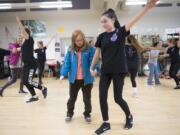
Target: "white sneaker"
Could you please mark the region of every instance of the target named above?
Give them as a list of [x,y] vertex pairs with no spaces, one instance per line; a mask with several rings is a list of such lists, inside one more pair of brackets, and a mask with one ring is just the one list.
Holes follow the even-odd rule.
[[132,89],[132,97],[135,98],[137,97],[137,88],[135,87],[133,88]]

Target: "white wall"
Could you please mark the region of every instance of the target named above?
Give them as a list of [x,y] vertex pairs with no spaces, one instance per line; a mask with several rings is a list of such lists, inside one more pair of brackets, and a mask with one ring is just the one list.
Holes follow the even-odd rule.
[[[15,21],[15,16],[18,15],[23,19],[36,19],[41,20],[46,22],[47,26],[47,37],[49,37],[55,33],[56,33],[59,26],[64,26],[65,28],[65,32],[58,35],[61,37],[70,37],[72,33],[72,31],[76,29],[80,29],[84,31],[87,37],[88,36],[97,36],[100,28],[101,28],[100,19],[100,18],[102,11],[86,10],[79,10],[81,11],[76,10],[78,11],[73,11],[43,12],[20,13],[0,13],[0,47],[6,48],[6,46],[10,39],[6,39],[4,35],[4,27],[7,26],[9,27],[11,32],[15,35],[17,35],[18,31],[18,29],[17,25]],[[174,8],[155,8],[144,17],[132,30],[134,33],[143,34],[152,33],[151,28],[153,32],[158,31],[156,32],[162,35],[163,35],[165,29],[168,28],[180,27],[180,9],[176,7],[172,7]],[[140,10],[143,8],[141,7],[131,7],[127,8],[122,11],[118,11],[118,16],[121,23],[122,24],[126,23],[126,22]]]
[[[134,33],[143,34],[148,34],[146,33],[152,34],[159,33],[157,34],[163,35],[165,31],[165,29],[169,28],[173,28],[180,27],[180,8],[178,8],[175,6],[171,8],[155,8],[151,11],[139,22],[136,25],[132,30]],[[119,17],[122,23],[124,23],[126,22],[139,11],[143,8],[141,7],[134,7],[134,8],[130,10],[130,6],[129,8],[126,8],[123,12],[119,13]]]

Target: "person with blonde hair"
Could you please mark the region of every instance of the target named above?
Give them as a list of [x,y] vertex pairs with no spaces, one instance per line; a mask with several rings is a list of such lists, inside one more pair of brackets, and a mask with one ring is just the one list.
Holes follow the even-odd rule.
[[81,89],[83,94],[83,99],[85,106],[84,117],[86,122],[91,122],[91,112],[92,108],[91,103],[91,91],[93,87],[94,76],[91,76],[90,70],[90,66],[94,55],[94,51],[95,51],[93,47],[88,45],[84,34],[81,30],[77,30],[73,32],[72,37],[72,43],[68,50],[66,55],[65,58],[64,63],[61,69],[61,75],[60,80],[61,80],[69,74],[69,80],[70,84],[69,91],[69,99],[67,103],[67,116],[65,120],[66,122],[70,122],[71,121],[74,114],[75,103],[78,95],[79,90]]

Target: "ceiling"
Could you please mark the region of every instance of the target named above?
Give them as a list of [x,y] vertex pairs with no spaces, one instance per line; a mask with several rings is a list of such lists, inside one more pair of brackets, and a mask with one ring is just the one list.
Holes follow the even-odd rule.
[[[0,4],[2,4],[7,3],[12,4],[16,6],[17,4],[17,6],[21,4],[28,4],[44,2],[55,2],[59,0],[0,0]],[[73,7],[71,8],[64,8],[60,10],[74,10],[78,9],[81,10],[86,9],[90,9],[90,0],[71,0],[72,2]],[[24,6],[23,8],[21,5],[21,8],[5,9],[0,10],[0,12],[13,12],[18,11],[16,12],[22,11],[26,11],[27,9],[28,8]],[[32,7],[34,8],[30,8],[30,11],[45,11],[50,10],[54,11],[59,9],[55,8],[36,8]],[[60,0],[63,1],[68,1],[66,0]]]
[[[64,10],[88,10],[92,9],[99,10],[110,8],[117,9],[121,9],[126,6],[125,5],[126,0],[71,0],[72,2],[73,7],[71,8],[62,8],[61,11]],[[24,12],[31,11],[29,12],[40,11],[59,11],[59,9],[55,8],[45,8],[31,7],[28,8],[28,6],[21,6],[20,8],[6,9],[1,9],[0,12]],[[54,2],[59,0],[0,0],[0,4],[3,3],[11,3],[18,6],[18,4],[22,4],[26,5],[34,3],[45,2]],[[180,0],[161,0],[162,3],[157,6],[160,7],[172,7],[173,5],[178,6],[180,7]],[[60,0],[63,1],[68,1],[66,0]]]

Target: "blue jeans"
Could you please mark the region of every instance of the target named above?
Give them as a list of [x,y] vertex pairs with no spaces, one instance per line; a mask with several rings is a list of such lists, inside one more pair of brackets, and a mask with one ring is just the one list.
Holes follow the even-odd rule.
[[150,73],[149,71],[148,84],[151,85],[153,84],[153,76],[155,80],[155,84],[160,84],[159,78],[159,74],[157,65],[150,63],[148,65],[149,69]]

